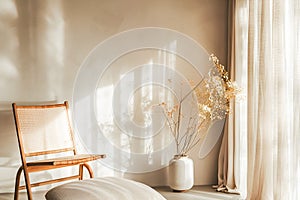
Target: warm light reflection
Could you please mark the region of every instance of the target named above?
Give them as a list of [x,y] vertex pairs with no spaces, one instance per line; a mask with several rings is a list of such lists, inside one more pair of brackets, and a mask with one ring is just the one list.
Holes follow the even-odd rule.
[[15,28],[18,17],[18,14],[15,2],[12,0],[7,0],[5,1],[0,1],[0,36],[1,34],[0,41],[1,45],[0,52],[0,91],[5,92],[5,95],[1,95],[0,101],[7,101],[8,96],[10,95],[11,91],[6,91],[7,86],[5,85],[9,82],[18,78],[18,72],[17,68],[15,64],[16,56],[17,49],[19,44],[17,32]]
[[47,29],[45,32],[45,36],[47,43],[47,47],[46,45],[47,51],[49,56],[53,56],[55,61],[60,64],[59,65],[59,66],[63,66],[64,54],[64,28],[65,28],[63,12],[61,3],[63,2],[59,1],[50,1],[52,2],[48,2],[47,8],[47,12],[44,17],[47,24]]
[[[174,83],[170,82],[167,77],[171,70],[188,71],[187,69],[195,70],[186,61],[174,54],[163,50],[148,49],[131,52],[119,58],[106,69],[103,75],[99,79],[95,97],[96,103],[96,116],[98,124],[102,134],[116,147],[121,149],[125,152],[143,154],[150,154],[164,148],[172,142],[172,138],[168,128],[169,127],[165,127],[163,114],[161,110],[153,109],[154,105],[158,105],[161,101],[166,101],[172,104],[176,104],[177,98],[172,91],[171,87],[179,86],[174,79]],[[159,84],[155,83],[158,77],[162,79]],[[176,48],[176,41],[171,44],[172,48]],[[195,75],[194,71],[189,74]]]
[[18,72],[13,62],[7,58],[3,56],[0,56],[0,61],[1,69],[0,67],[1,80],[0,78],[1,84],[3,84],[5,83],[5,79],[3,79],[2,78],[3,75],[3,78],[11,79],[19,77],[18,76]]
[[[166,166],[175,153],[175,145],[169,129],[165,124],[165,120],[162,110],[150,108],[164,100],[174,102],[190,88],[179,89],[183,83],[189,80],[202,80],[202,74],[207,74],[210,64],[207,54],[201,46],[185,35],[168,29],[146,27],[129,30],[113,36],[102,42],[91,51],[81,67],[74,85],[73,100],[76,107],[75,112],[79,132],[84,142],[90,144],[90,139],[96,138],[88,148],[94,152],[106,152],[109,157],[103,161],[110,167],[123,171],[136,173],[153,171]],[[112,98],[108,106],[98,106],[101,98]],[[91,110],[87,109],[80,101],[88,96]],[[113,88],[109,97],[104,95],[102,88]],[[100,115],[105,112],[112,113],[112,116],[106,117]],[[92,136],[87,138],[88,132]],[[109,120],[102,122],[104,118]]]
[[113,125],[113,115],[112,110],[113,92],[113,85],[109,85],[99,88],[97,88],[97,102],[96,100],[97,105],[97,107],[96,105],[98,111],[97,114],[98,121],[108,126],[109,125]]
[[1,18],[5,18],[7,19],[14,20],[18,18],[18,14],[15,2],[14,0],[6,0],[4,1],[0,1],[0,11],[1,9],[0,16]]

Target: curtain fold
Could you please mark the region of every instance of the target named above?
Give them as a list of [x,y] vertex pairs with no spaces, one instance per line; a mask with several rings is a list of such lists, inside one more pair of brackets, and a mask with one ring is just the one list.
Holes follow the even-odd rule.
[[[224,129],[224,133],[220,150],[218,164],[218,185],[217,190],[222,192],[237,193],[245,198],[246,192],[247,148],[246,128],[247,126],[246,120],[247,121],[245,113],[247,112],[246,101],[245,99],[238,99],[235,101],[231,101],[231,110],[229,115],[227,116]],[[247,39],[248,29],[246,24],[248,17],[248,4],[247,0],[239,0],[237,1],[229,1],[228,33],[229,37],[228,59],[227,69],[230,73],[231,79],[237,82],[242,89],[243,87],[242,96],[246,96],[247,90],[247,63],[245,58],[247,55]]]
[[299,124],[299,116],[300,112],[299,107],[299,56],[299,0],[288,0],[284,1],[276,0],[271,1],[265,0],[262,1],[254,0],[249,2],[249,37],[248,42],[249,46],[248,61],[248,92],[248,185],[248,199],[299,199],[299,143],[299,126],[293,124]]
[[[227,192],[231,191],[234,192],[238,192],[233,190],[237,189],[236,188],[236,184],[234,178],[234,160],[235,162],[234,155],[234,132],[233,128],[234,122],[234,113],[233,115],[234,107],[234,103],[230,101],[231,105],[231,114],[227,116],[225,123],[224,132],[220,151],[219,155],[218,178],[218,186],[217,190],[220,191]],[[231,66],[234,62],[233,56],[235,48],[234,47],[234,35],[235,33],[233,28],[234,22],[234,12],[233,12],[235,5],[235,1],[229,1],[228,4],[228,52],[230,52],[227,57],[228,63],[227,61],[227,66]],[[234,68],[227,67],[227,69],[230,73],[232,79],[234,76]]]
[[300,0],[236,0],[231,2],[233,16],[231,20],[232,24],[232,38],[230,56],[231,75],[245,91],[246,97],[245,101],[241,103],[236,102],[232,103],[234,109],[227,119],[219,159],[218,181],[220,190],[227,191],[240,191],[243,196],[247,193],[247,199],[261,199],[265,200],[282,199],[292,200],[300,198],[300,94],[300,25]]

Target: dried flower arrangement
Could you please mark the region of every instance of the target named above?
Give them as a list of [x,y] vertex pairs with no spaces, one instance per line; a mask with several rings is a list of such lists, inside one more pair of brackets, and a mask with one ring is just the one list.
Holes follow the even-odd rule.
[[[171,132],[175,139],[177,154],[178,157],[185,156],[201,141],[204,139],[209,128],[215,120],[220,120],[225,118],[230,111],[230,100],[236,97],[240,90],[235,82],[231,81],[227,72],[222,64],[220,64],[218,58],[212,54],[210,57],[215,66],[209,71],[208,75],[195,85],[193,81],[188,81],[192,89],[184,96],[179,100],[178,104],[171,106],[164,102],[160,104],[165,114],[166,120]],[[183,112],[183,102],[194,93],[192,100],[197,109],[194,109],[187,114]]]

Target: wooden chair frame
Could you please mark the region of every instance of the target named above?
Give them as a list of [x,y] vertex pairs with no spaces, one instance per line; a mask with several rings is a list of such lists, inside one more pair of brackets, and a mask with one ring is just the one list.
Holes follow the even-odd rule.
[[[67,180],[76,179],[83,180],[83,168],[85,167],[89,173],[90,178],[94,177],[92,169],[87,162],[95,160],[102,158],[106,158],[104,154],[78,154],[76,150],[73,132],[71,125],[69,114],[69,106],[67,100],[63,104],[43,105],[32,105],[28,106],[16,105],[16,103],[12,104],[16,130],[17,134],[18,142],[22,164],[19,168],[16,175],[14,199],[17,200],[19,195],[19,190],[27,189],[27,196],[29,200],[32,200],[32,196],[31,187],[35,187]],[[47,112],[47,109],[51,109],[54,108],[61,108],[65,110],[65,114],[66,120],[68,124],[68,131],[70,135],[71,143],[71,147],[41,151],[29,152],[24,149],[23,138],[23,131],[22,127],[24,123],[20,123],[23,120],[27,121],[26,116],[22,116],[19,112],[30,112],[31,110],[38,109],[43,110],[43,112]],[[78,174],[39,182],[31,183],[29,173],[65,167],[79,165],[79,170]],[[71,156],[62,156],[55,158],[41,160],[35,161],[27,161],[29,157],[35,157],[43,155],[53,155],[64,152],[71,152]],[[20,186],[20,179],[22,170],[24,174],[25,185]]]

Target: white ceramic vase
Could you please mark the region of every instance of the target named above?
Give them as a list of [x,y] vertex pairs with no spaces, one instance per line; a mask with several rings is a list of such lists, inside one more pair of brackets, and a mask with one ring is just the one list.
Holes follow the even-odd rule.
[[192,188],[194,183],[194,164],[192,159],[187,156],[183,156],[175,155],[173,159],[170,161],[169,166],[169,172],[168,176],[169,180],[169,187],[175,191],[184,191],[188,190]]

